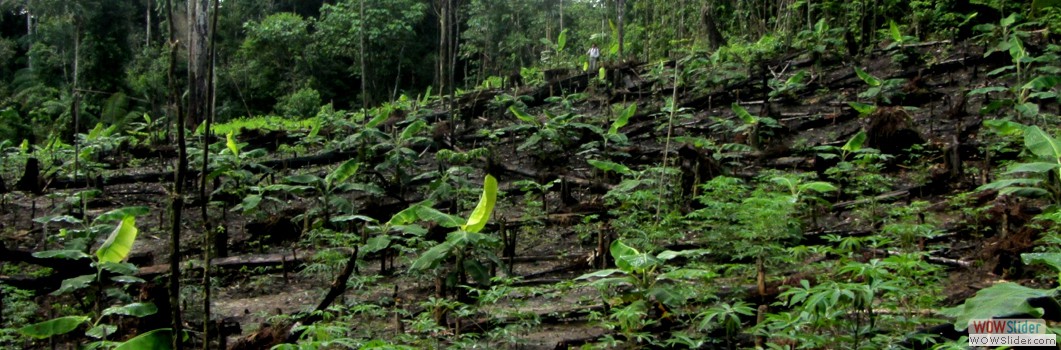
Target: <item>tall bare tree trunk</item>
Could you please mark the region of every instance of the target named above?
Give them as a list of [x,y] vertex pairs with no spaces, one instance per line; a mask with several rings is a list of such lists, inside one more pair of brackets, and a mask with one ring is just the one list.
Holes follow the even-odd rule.
[[[27,0],[24,6],[26,18],[26,27],[27,37],[29,42],[28,46],[32,46],[33,40],[33,24],[32,15],[29,6],[29,1]],[[32,55],[27,55],[27,66],[31,71],[33,68],[33,64]],[[27,52],[29,49],[27,47]]]
[[145,16],[146,20],[145,21],[145,48],[149,48],[151,45],[151,39],[152,33],[151,29],[152,25],[151,18],[152,4],[152,0],[147,0],[145,8]]
[[713,8],[713,4],[714,0],[706,0],[701,8],[701,23],[702,25],[708,40],[708,45],[710,50],[715,50],[728,44],[718,28],[718,22],[714,15]]
[[619,43],[618,52],[619,56],[622,57],[624,52],[624,38],[625,34],[624,27],[624,22],[626,2],[625,0],[617,0],[617,15],[618,45]]
[[215,113],[214,104],[216,96],[215,68],[216,60],[216,31],[219,14],[219,0],[214,0],[209,39],[209,63],[207,79],[208,93],[208,99],[210,103],[209,112],[206,117],[203,144],[203,161],[202,165],[199,192],[201,204],[201,217],[203,224],[203,234],[205,235],[202,246],[204,270],[203,278],[204,298],[203,302],[204,314],[203,330],[204,334],[203,350],[209,350],[212,336],[210,332],[212,295],[211,290],[211,249],[218,246],[219,242],[215,242],[214,228],[209,217],[208,208],[210,201],[210,196],[207,191],[209,156],[209,146],[212,135],[211,128]]
[[172,4],[172,0],[166,0],[170,51],[170,63],[168,77],[171,103],[175,113],[175,120],[178,136],[178,156],[176,173],[173,190],[171,194],[171,239],[169,293],[171,308],[171,325],[173,337],[172,349],[177,350],[183,350],[181,306],[180,299],[180,252],[181,216],[184,204],[182,194],[182,190],[187,164],[187,155],[183,111],[176,79],[177,49],[177,43]]
[[365,0],[360,0],[360,15],[359,13],[360,22],[359,38],[360,46],[360,57],[361,81],[362,103],[362,108],[367,112],[369,104],[368,101],[367,78],[368,73],[365,56],[365,32],[366,28],[365,24],[366,20],[365,13]]
[[188,81],[189,85],[188,98],[189,107],[188,126],[192,128],[205,120],[209,109],[209,102],[208,98],[209,92],[208,81],[209,62],[208,39],[209,25],[208,27],[210,0],[190,0],[187,4],[189,27],[188,50]]
[[439,48],[436,75],[436,79],[439,90],[437,91],[440,95],[445,94],[447,90],[446,77],[446,71],[448,56],[447,46],[448,40],[447,36],[448,32],[448,8],[449,0],[438,0],[439,4],[439,8],[438,12],[439,18]]
[[448,75],[447,79],[449,88],[448,93],[450,97],[450,114],[456,109],[455,88],[455,72],[457,59],[459,38],[458,28],[459,18],[459,11],[456,11],[460,4],[455,0],[446,0],[450,3],[448,7],[449,21],[447,29],[449,32],[448,37],[450,41],[449,44]]

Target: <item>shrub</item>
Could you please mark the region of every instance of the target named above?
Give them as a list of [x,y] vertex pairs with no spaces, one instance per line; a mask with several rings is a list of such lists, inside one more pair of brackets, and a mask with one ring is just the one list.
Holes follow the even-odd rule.
[[288,95],[281,97],[274,108],[275,113],[288,117],[305,117],[315,115],[318,111],[321,105],[321,98],[319,92],[315,89],[306,87]]

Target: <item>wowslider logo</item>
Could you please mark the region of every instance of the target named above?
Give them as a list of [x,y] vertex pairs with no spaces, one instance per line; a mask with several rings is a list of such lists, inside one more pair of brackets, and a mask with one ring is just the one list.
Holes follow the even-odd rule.
[[1056,346],[1056,335],[1051,333],[1043,319],[975,319],[970,321],[968,329],[969,333],[968,340],[970,346]]

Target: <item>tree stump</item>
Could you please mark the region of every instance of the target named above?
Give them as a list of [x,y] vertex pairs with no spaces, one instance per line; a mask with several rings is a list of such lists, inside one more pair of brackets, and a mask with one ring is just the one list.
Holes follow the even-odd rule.
[[36,194],[41,194],[42,190],[40,175],[40,164],[38,159],[34,158],[29,158],[27,160],[23,175],[17,183],[15,188],[20,191],[28,192]]

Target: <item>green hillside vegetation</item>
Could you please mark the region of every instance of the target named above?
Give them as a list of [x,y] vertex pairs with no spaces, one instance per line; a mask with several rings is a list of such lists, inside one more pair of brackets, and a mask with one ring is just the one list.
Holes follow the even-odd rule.
[[723,0],[134,0],[0,0],[0,349],[967,349],[971,319],[1043,318],[1054,335],[1061,318],[1061,1]]

